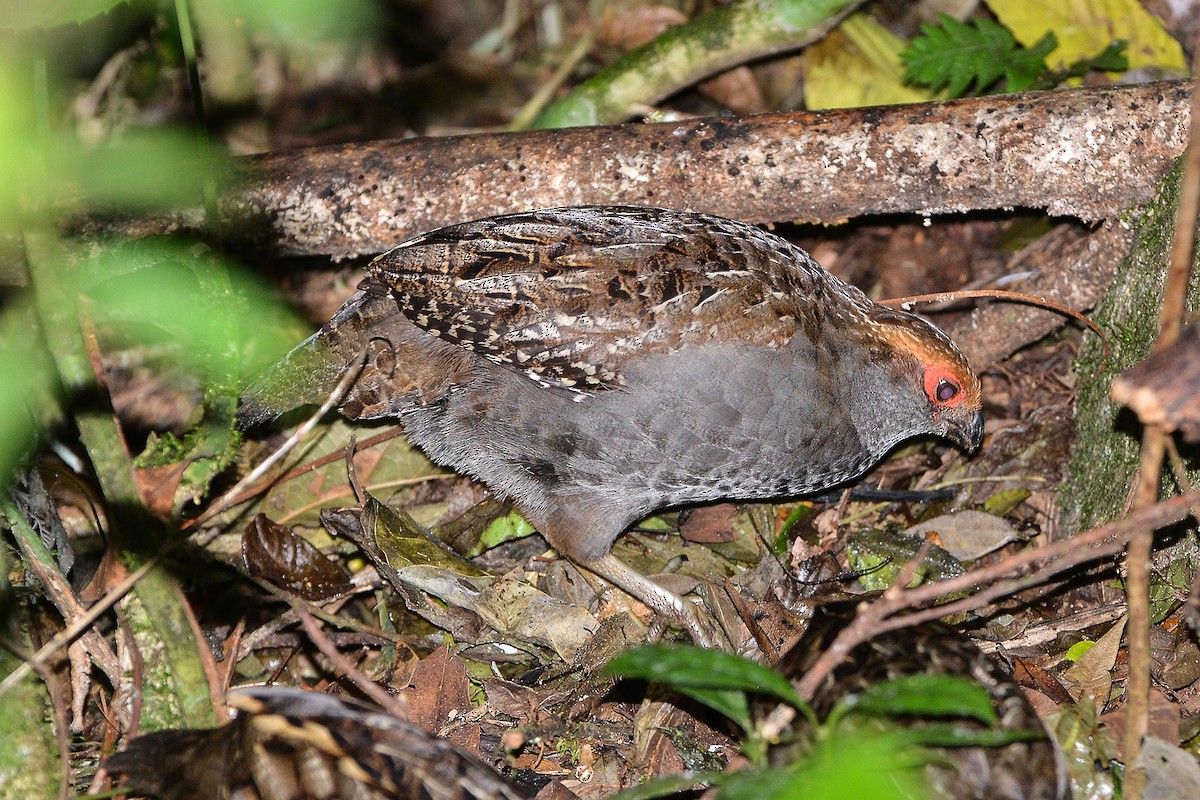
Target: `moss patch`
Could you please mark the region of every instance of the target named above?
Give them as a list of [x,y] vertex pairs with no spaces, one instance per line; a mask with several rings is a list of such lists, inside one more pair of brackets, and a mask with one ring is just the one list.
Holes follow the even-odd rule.
[[[1135,241],[1093,318],[1109,334],[1112,353],[1106,364],[1098,337],[1086,334],[1075,365],[1080,380],[1076,403],[1077,439],[1066,479],[1057,496],[1061,526],[1068,536],[1120,517],[1138,467],[1141,427],[1135,415],[1112,401],[1109,388],[1114,377],[1145,358],[1157,337],[1165,276],[1172,246],[1181,170],[1180,165],[1163,181],[1157,196],[1132,221]],[[1195,310],[1200,300],[1200,283],[1194,263],[1187,308]]]

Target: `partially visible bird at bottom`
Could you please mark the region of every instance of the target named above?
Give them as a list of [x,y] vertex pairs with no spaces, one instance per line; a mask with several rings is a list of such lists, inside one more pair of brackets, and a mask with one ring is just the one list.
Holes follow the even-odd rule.
[[[285,687],[250,687],[233,690],[228,700],[239,712],[233,723],[212,730],[168,730],[137,737],[104,764],[106,772],[139,794],[167,800],[451,800],[519,800],[527,794],[475,756],[408,721],[331,695]],[[1069,800],[1071,793],[1064,758],[1054,740],[1014,680],[963,635],[940,623],[930,623],[886,633],[856,647],[820,686],[814,698],[813,709],[824,719],[839,702],[860,695],[882,682],[914,675],[954,675],[983,686],[999,719],[991,732],[1013,735],[1017,740],[997,745],[929,748],[907,770],[916,774],[919,797],[941,800]],[[785,655],[776,669],[795,680],[805,673],[845,623],[847,615],[820,615],[798,645]],[[923,725],[950,726],[968,735],[986,728],[973,718],[948,719],[944,708],[938,717],[923,720],[919,712],[895,720],[892,726],[910,741]],[[771,764],[782,767],[812,754],[811,736],[798,729],[786,729],[770,752]],[[864,778],[894,787],[893,776],[882,763],[874,775],[847,776],[847,785],[862,786]],[[774,707],[762,700],[755,710],[760,719],[773,715]]]
[[473,755],[406,720],[322,693],[277,686],[235,689],[229,696],[229,703],[239,711],[235,721],[221,728],[166,730],[138,737],[104,763],[105,771],[139,794],[167,800],[400,800],[525,800],[526,795]]
[[[921,771],[926,792],[920,797],[938,800],[1070,800],[1072,794],[1065,758],[1056,740],[1009,672],[978,648],[967,636],[938,621],[881,633],[853,648],[814,692],[812,708],[824,720],[840,701],[860,696],[880,684],[917,675],[957,676],[985,689],[997,719],[988,732],[1013,736],[1013,742],[987,746],[927,747]],[[820,611],[798,644],[782,658],[776,669],[794,681],[805,675],[854,615],[853,606]],[[938,726],[966,736],[989,730],[975,718],[946,716],[944,707],[941,715],[922,715],[919,710],[893,720],[889,729],[899,731],[906,741],[917,741],[920,728]],[[810,738],[794,728],[777,732],[781,744],[771,748],[770,759],[775,766],[793,762]],[[765,703],[755,711],[761,719],[771,714],[773,708]],[[883,719],[874,716],[867,724],[883,726]]]
[[455,225],[412,238],[374,260],[357,292],[322,328],[262,375],[244,392],[239,416],[244,427],[260,424],[300,405],[322,403],[348,370],[361,369],[338,409],[349,419],[396,419],[410,440],[437,462],[480,480],[498,495],[509,498],[559,553],[624,589],[657,613],[687,628],[697,643],[709,646],[722,640],[689,603],[614,557],[611,544],[628,526],[659,508],[727,499],[765,499],[823,491],[859,477],[902,441],[921,436],[942,437],[970,452],[982,441],[980,381],[944,332],[918,316],[880,305],[826,271],[798,246],[748,224],[710,215],[645,207],[583,206],[511,214]]

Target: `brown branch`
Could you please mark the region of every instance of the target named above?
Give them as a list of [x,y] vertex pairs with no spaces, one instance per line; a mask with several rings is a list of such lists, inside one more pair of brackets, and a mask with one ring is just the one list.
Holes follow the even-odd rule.
[[[876,601],[862,604],[852,623],[840,632],[828,649],[796,686],[802,697],[810,698],[830,671],[858,644],[882,632],[912,625],[927,620],[982,607],[997,599],[1046,581],[1079,564],[1116,555],[1132,537],[1143,531],[1153,531],[1182,519],[1190,513],[1190,507],[1200,501],[1200,493],[1187,493],[1138,510],[1126,518],[1038,549],[1022,551],[991,565],[944,580],[910,589],[890,589]],[[973,596],[926,609],[919,606],[961,591],[974,591]],[[1045,564],[1035,574],[1015,577],[1036,564]],[[916,609],[909,614],[898,615],[903,609]]]
[[[380,252],[417,233],[454,222],[528,208],[596,203],[654,205],[710,212],[754,222],[802,221],[831,224],[865,214],[905,213],[934,214],[1017,207],[1037,208],[1090,221],[1113,218],[1131,204],[1148,199],[1186,143],[1192,83],[1180,81],[1133,86],[1087,88],[902,106],[511,133],[490,133],[357,144],[266,154],[244,162],[253,184],[221,199],[223,222],[283,254],[350,256]],[[162,220],[127,224],[125,232],[162,230]],[[171,223],[176,229],[198,223],[196,217]]]
[[294,602],[292,606],[309,638],[318,649],[334,666],[335,670],[350,681],[361,691],[383,709],[394,716],[405,719],[410,715],[405,701],[388,693],[366,675],[343,654],[321,629],[312,615],[303,603]]
[[[1126,593],[1129,612],[1126,633],[1129,652],[1129,675],[1126,686],[1126,705],[1125,758],[1131,768],[1127,771],[1125,794],[1131,800],[1142,800],[1146,786],[1146,775],[1139,759],[1143,737],[1148,733],[1152,659],[1151,655],[1150,566],[1153,541],[1151,531],[1141,531],[1129,541],[1126,559]],[[1152,352],[1160,352],[1177,341],[1185,320],[1187,291],[1190,281],[1195,229],[1200,201],[1200,126],[1191,125],[1169,267],[1164,287],[1158,338]],[[1135,508],[1151,505],[1159,496],[1167,434],[1162,424],[1146,424],[1143,430],[1141,455],[1134,500]],[[1200,94],[1194,94],[1192,100],[1192,120],[1200,111]],[[1193,69],[1200,65],[1199,57],[1193,59]]]

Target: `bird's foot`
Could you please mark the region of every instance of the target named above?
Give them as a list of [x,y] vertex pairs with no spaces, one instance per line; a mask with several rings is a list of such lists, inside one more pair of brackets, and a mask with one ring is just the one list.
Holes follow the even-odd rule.
[[609,553],[597,559],[581,563],[586,568],[611,582],[642,602],[657,615],[651,633],[657,629],[660,636],[662,622],[673,624],[687,631],[694,643],[699,647],[732,650],[732,645],[717,621],[700,606],[686,601],[681,597],[646,577]]

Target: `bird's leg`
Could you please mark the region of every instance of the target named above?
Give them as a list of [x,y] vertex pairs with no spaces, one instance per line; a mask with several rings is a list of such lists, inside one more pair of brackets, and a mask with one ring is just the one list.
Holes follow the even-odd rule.
[[731,650],[729,643],[714,621],[701,619],[701,614],[694,605],[685,601],[679,596],[641,574],[623,562],[610,552],[596,559],[580,562],[582,566],[612,583],[642,602],[657,614],[679,624],[688,631],[694,643],[701,647]]

